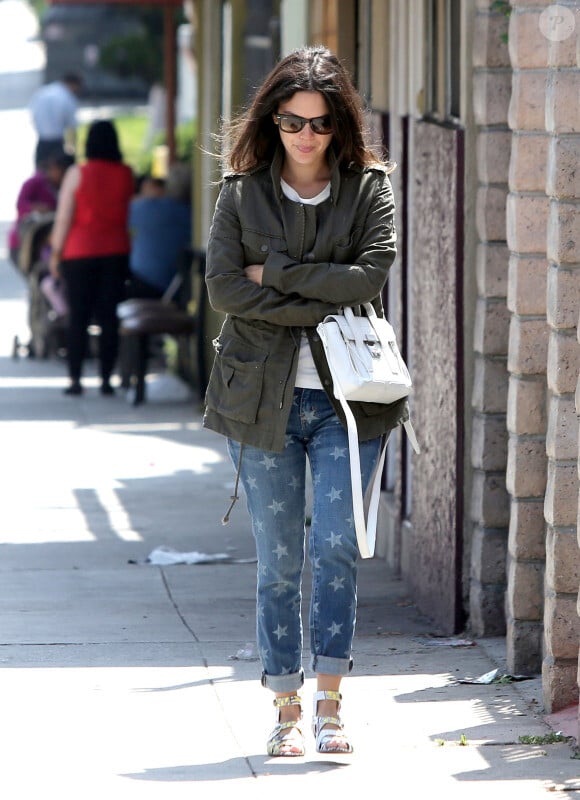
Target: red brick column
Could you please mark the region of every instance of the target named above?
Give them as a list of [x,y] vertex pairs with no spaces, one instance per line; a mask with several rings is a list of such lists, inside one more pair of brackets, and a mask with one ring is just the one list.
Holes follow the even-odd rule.
[[580,638],[580,620],[576,612],[580,574],[580,554],[577,537],[578,493],[578,426],[574,394],[577,386],[580,360],[577,325],[580,306],[580,75],[577,60],[575,25],[580,25],[580,13],[576,13],[576,22],[571,12],[568,17],[559,13],[558,18],[543,20],[548,42],[550,72],[547,85],[545,117],[549,140],[546,190],[550,200],[547,237],[548,275],[547,298],[547,318],[550,329],[547,366],[548,396],[548,424],[546,446],[548,458],[547,488],[544,507],[546,523],[546,572],[545,581],[543,686],[544,704],[547,711],[556,711],[576,701],[578,697],[578,645]]
[[474,335],[474,381],[472,397],[473,414],[471,460],[473,471],[471,518],[474,524],[471,551],[470,578],[470,629],[477,635],[497,635],[505,630],[504,606],[509,499],[505,487],[507,448],[506,414],[508,377],[506,368],[509,318],[506,302],[509,253],[506,244],[505,211],[511,135],[506,125],[511,87],[511,71],[505,38],[507,20],[504,14],[491,11],[492,2],[478,1],[474,23],[473,52],[474,76],[474,116],[477,127],[477,166],[478,188],[476,207],[476,224],[478,239],[476,263],[477,299]]
[[507,424],[509,436],[506,484],[511,498],[511,508],[508,548],[508,586],[506,596],[507,638],[507,657],[510,670],[519,673],[540,672],[542,658],[544,561],[545,557],[543,504],[546,481],[546,371],[549,329],[546,320],[546,238],[549,203],[545,193],[545,168],[549,139],[545,129],[544,113],[548,72],[548,47],[539,27],[540,3],[513,1],[509,29],[509,49],[513,72],[512,92],[508,121],[513,132],[507,208],[507,242],[511,252],[508,285],[508,305],[511,312],[508,360],[509,379]]

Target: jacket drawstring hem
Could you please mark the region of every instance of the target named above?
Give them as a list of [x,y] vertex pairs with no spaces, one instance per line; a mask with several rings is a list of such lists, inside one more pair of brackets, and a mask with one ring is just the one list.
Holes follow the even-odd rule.
[[236,478],[234,488],[234,493],[230,497],[231,502],[225,514],[222,518],[222,525],[226,526],[229,522],[231,513],[235,505],[239,498],[238,490],[240,478],[242,459],[244,449],[244,445],[241,443],[237,467]]

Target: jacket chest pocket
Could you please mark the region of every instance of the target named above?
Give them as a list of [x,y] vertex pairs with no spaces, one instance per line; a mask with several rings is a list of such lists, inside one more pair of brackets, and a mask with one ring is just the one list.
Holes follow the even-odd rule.
[[351,262],[357,256],[357,247],[359,239],[359,230],[353,228],[352,230],[334,239],[332,246],[332,260],[336,263],[342,264]]
[[259,348],[250,347],[244,342],[241,348],[236,347],[236,340],[231,340],[223,347],[218,341],[216,355],[206,394],[206,402],[208,407],[230,419],[247,424],[255,424],[262,395],[265,365],[267,353]]
[[283,237],[260,233],[255,231],[243,230],[241,238],[244,252],[245,265],[258,264],[263,264],[270,253],[287,252],[287,246],[285,238]]

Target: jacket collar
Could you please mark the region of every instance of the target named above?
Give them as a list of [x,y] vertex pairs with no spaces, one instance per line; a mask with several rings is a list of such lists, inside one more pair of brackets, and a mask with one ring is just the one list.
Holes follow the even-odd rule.
[[[327,151],[331,174],[330,182],[331,186],[330,199],[333,205],[337,205],[340,190],[341,176],[338,162],[334,151],[329,147]],[[281,202],[283,198],[283,193],[280,182],[284,156],[284,150],[282,146],[278,146],[270,168],[270,173],[276,197]]]

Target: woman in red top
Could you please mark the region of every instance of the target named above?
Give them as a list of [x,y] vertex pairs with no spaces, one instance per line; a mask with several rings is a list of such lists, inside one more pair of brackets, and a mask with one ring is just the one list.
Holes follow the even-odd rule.
[[127,221],[129,204],[134,192],[134,178],[130,168],[123,164],[116,131],[111,121],[96,121],[89,129],[85,148],[86,164],[68,169],[60,192],[55,223],[51,237],[52,251],[50,266],[52,275],[64,278],[70,307],[67,347],[68,366],[71,383],[64,394],[79,395],[84,391],[81,382],[83,361],[85,357],[88,325],[95,319],[100,326],[99,351],[101,390],[103,394],[114,394],[110,381],[118,352],[118,328],[116,306],[123,299],[124,284],[128,275],[128,258],[130,243]]

